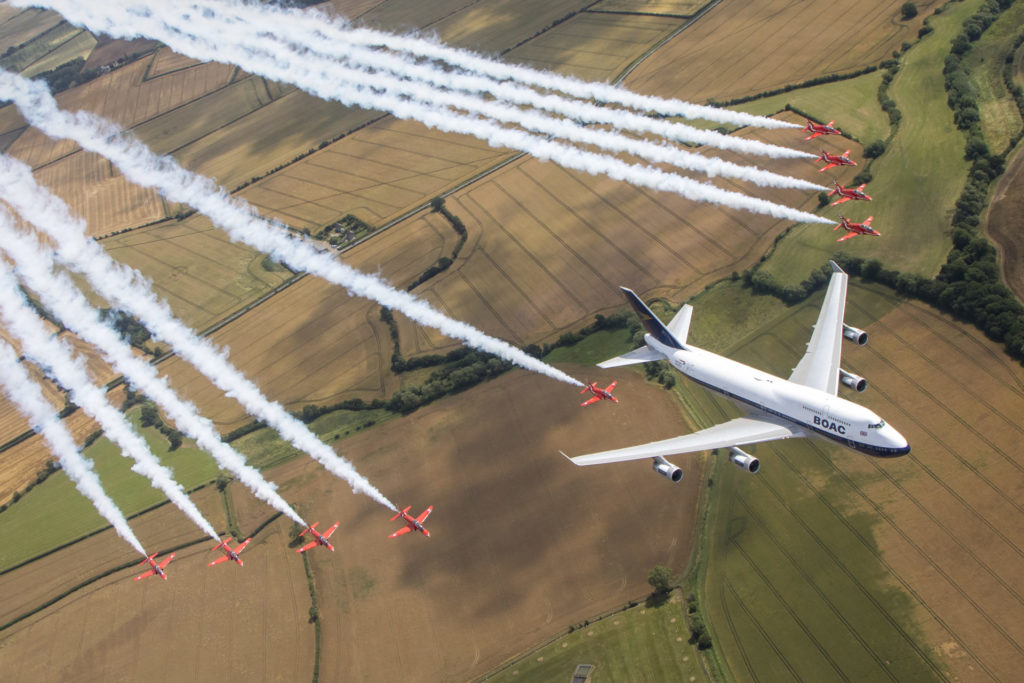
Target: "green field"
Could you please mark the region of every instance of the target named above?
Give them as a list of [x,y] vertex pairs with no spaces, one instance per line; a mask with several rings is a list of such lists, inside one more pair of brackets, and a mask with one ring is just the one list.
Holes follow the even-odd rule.
[[[737,470],[720,453],[713,471],[712,509],[707,529],[709,546],[702,596],[714,637],[716,655],[731,679],[756,680],[874,680],[892,675],[898,680],[925,680],[936,676],[916,628],[908,601],[879,561],[872,530],[878,519],[863,509],[841,480],[837,479],[829,460],[836,457],[863,457],[811,441],[797,440],[750,449],[762,460],[762,469],[755,477]],[[798,359],[816,315],[821,295],[793,308],[753,305],[733,309],[734,319],[699,315],[705,305],[750,297],[735,284],[718,287],[700,300],[694,319],[694,337],[727,345],[719,350],[740,361],[785,376]],[[737,414],[736,407],[684,382],[680,390],[702,427]],[[860,316],[881,317],[896,302],[882,291],[854,285],[849,289]],[[870,320],[849,316],[854,324],[866,325]]]
[[964,19],[977,10],[981,3],[974,1],[948,4],[946,11],[930,20],[935,30],[912,47],[901,60],[901,70],[891,84],[890,93],[902,113],[902,123],[884,155],[872,165],[873,180],[865,190],[874,197],[872,203],[852,202],[822,210],[823,215],[836,219],[841,214],[860,221],[874,214],[873,226],[882,234],[880,238],[858,237],[837,245],[838,234],[824,225],[799,225],[782,241],[765,265],[766,271],[785,284],[797,284],[839,249],[866,258],[877,258],[887,265],[905,272],[933,276],[951,248],[949,214],[964,185],[968,164],[963,158],[965,136],[954,126],[944,87],[942,67],[952,37],[958,33]]
[[1005,152],[1011,138],[1021,130],[1022,124],[1020,111],[1005,85],[1002,73],[1008,55],[1012,55],[1014,39],[1019,35],[1024,24],[1024,4],[1017,3],[1001,14],[974,45],[963,64],[974,87],[981,117],[981,123],[986,142],[994,155]]
[[[0,571],[106,526],[106,522],[63,472],[57,472],[0,515]],[[104,488],[126,517],[165,500],[164,494],[151,486],[145,478],[131,471],[132,460],[121,456],[120,449],[105,438],[100,438],[83,453],[92,462]],[[168,452],[168,440],[153,427],[139,430],[158,459],[174,472],[174,477],[186,490],[215,478],[219,471],[213,459],[187,442],[176,451]],[[138,408],[130,413],[137,426]]]
[[658,683],[669,681],[708,680],[700,664],[696,646],[689,643],[690,634],[677,591],[670,601],[659,607],[638,606],[609,616],[584,626],[511,664],[487,680],[499,682],[524,681],[569,681],[578,664],[595,665],[589,680],[593,683],[621,681]]
[[876,71],[859,77],[796,90],[740,104],[730,108],[754,114],[769,116],[785,109],[787,104],[821,122],[836,121],[836,125],[847,135],[852,136],[865,146],[875,140],[888,138],[890,130],[888,116],[880,107],[877,97],[877,92],[882,79],[882,71]]

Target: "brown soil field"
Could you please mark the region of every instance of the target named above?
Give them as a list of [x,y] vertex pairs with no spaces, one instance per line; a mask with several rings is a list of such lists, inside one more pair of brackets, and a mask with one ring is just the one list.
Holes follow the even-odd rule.
[[[4,632],[0,646],[0,661],[13,680],[133,681],[157,678],[172,681],[243,678],[272,681],[306,680],[313,674],[313,628],[308,622],[309,596],[302,563],[289,548],[281,522],[269,527],[246,551],[244,569],[231,564],[209,568],[211,541],[204,540],[180,551],[168,569],[168,581],[151,578],[139,584],[131,580],[137,569],[124,570],[99,580]],[[108,531],[97,538],[75,545],[27,568],[37,570],[9,580],[11,591],[43,580],[53,585],[52,576],[63,574],[82,579],[93,573],[67,569],[102,557],[108,567],[126,559],[125,544]],[[163,508],[133,525],[141,531],[150,528],[154,533],[143,538],[155,549],[196,538],[195,528],[177,522],[172,512],[163,513]],[[213,495],[207,506],[213,514],[220,503]],[[34,649],[35,656],[23,657],[26,645]],[[41,563],[49,561],[48,574],[41,574]]]
[[382,4],[386,0],[329,0],[319,8],[349,19],[354,19],[378,5]]
[[[695,24],[676,36],[642,63],[622,84],[631,90],[699,102],[712,98],[720,101],[753,94],[826,75],[852,71],[884,60],[905,41],[913,41],[924,19],[939,2],[935,0],[918,3],[919,16],[907,22],[899,22],[901,0],[882,0],[838,6],[827,0],[794,3],[789,0],[771,0],[757,3],[722,3],[711,10]],[[723,59],[722,45],[728,45],[728,60]]]
[[350,135],[243,191],[241,195],[267,215],[277,218],[297,229],[319,229],[347,213],[352,213],[373,225],[380,225],[443,192],[508,155],[509,151],[491,148],[476,138],[434,132],[415,122],[402,121],[387,117]]
[[156,49],[160,44],[156,41],[145,39],[125,40],[112,38],[108,36],[102,36],[87,59],[83,69],[87,70],[101,67],[112,63],[124,57],[145,52]]
[[437,32],[439,38],[447,44],[495,54],[500,54],[537,35],[585,8],[593,0],[567,0],[563,2],[553,3],[546,0],[485,0],[481,2],[464,3],[458,12],[450,14],[424,27]]
[[[647,595],[646,572],[657,563],[683,569],[690,555],[702,459],[684,461],[687,477],[676,487],[652,475],[644,464],[580,470],[561,459],[558,448],[579,452],[689,430],[670,394],[628,371],[619,375],[622,404],[580,410],[576,390],[527,373],[516,372],[344,441],[343,452],[367,478],[399,504],[435,505],[430,537],[386,538],[394,528],[386,511],[304,458],[267,472],[310,522],[341,520],[334,553],[311,552],[323,633],[322,680],[452,680],[482,674],[523,649],[594,614]],[[76,680],[190,680],[242,674],[255,680],[303,680],[311,674],[313,635],[307,620],[309,601],[301,560],[286,544],[287,521],[280,518],[259,535],[244,555],[245,567],[203,565],[212,558],[206,540],[181,551],[169,568],[169,580],[135,584],[128,569],[92,584],[0,634],[0,665],[18,679],[52,680],[73,671]],[[2,595],[24,592],[26,597],[6,608],[13,614],[131,556],[125,545],[108,531],[0,578]],[[196,535],[167,505],[133,524],[149,548],[167,547]],[[244,517],[261,517],[244,492],[232,487],[232,498]],[[205,490],[199,506],[217,521],[215,496]]]
[[1024,222],[1021,217],[1024,213],[1024,194],[1021,190],[1024,186],[1024,155],[1018,153],[1014,157],[997,186],[986,214],[986,233],[998,247],[1003,280],[1019,299],[1024,301]]
[[974,680],[983,674],[996,679],[1012,678],[1024,663],[1024,632],[1018,616],[1024,607],[1021,564],[1024,559],[1024,509],[1019,500],[1024,488],[1024,461],[1019,446],[1024,430],[1018,417],[1024,413],[1024,370],[1007,359],[996,346],[979,334],[920,304],[906,302],[873,326],[879,331],[853,371],[869,377],[886,375],[886,391],[871,390],[864,402],[896,423],[913,446],[910,456],[884,463],[862,458],[835,459],[835,465],[843,477],[857,477],[863,502],[881,519],[874,532],[883,560],[914,601],[917,619],[941,666],[963,680]]
[[568,74],[588,80],[611,81],[634,59],[641,55],[647,48],[676,28],[680,22],[678,18],[650,16],[629,16],[584,12],[556,26],[508,53],[504,59],[517,62],[540,69]]

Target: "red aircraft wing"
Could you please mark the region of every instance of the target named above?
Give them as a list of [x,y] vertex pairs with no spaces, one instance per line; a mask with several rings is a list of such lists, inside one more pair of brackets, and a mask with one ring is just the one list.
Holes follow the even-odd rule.
[[138,576],[133,580],[137,581],[141,580],[150,576],[155,575],[156,571],[152,569]]
[[340,525],[340,522],[337,522],[329,528],[326,532],[322,534],[322,538],[326,540],[335,532]]
[[432,512],[432,506],[430,506],[420,514],[417,518],[417,522],[423,523],[429,516]]
[[306,551],[317,546],[319,541],[314,540],[301,547],[296,550],[297,553],[301,553]]
[[222,563],[230,559],[228,555],[225,554],[218,558],[208,563],[208,566],[214,566]]
[[595,395],[591,398],[581,403],[581,407],[585,407],[601,400],[600,396]]
[[410,525],[406,525],[390,535],[389,538],[395,538],[406,534],[414,528]]
[[857,236],[858,233],[854,231],[850,231],[852,232],[848,232],[843,236],[838,239],[837,242],[841,242]]
[[851,200],[852,198],[848,196],[844,195],[841,198],[831,203],[831,206],[835,206],[837,205]]
[[240,554],[247,546],[251,542],[251,538],[248,538],[243,542],[234,550],[235,554]]

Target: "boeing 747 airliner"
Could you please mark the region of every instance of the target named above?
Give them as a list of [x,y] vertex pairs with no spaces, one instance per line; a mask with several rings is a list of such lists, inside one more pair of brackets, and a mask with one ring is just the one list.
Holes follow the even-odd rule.
[[772,440],[815,436],[823,437],[871,456],[889,457],[907,454],[910,448],[906,439],[871,410],[838,396],[839,383],[863,392],[867,381],[840,368],[841,344],[843,337],[864,345],[868,334],[843,322],[848,276],[836,263],[830,261],[833,273],[806,352],[788,379],[782,379],[686,343],[693,307],[685,304],[666,328],[633,291],[621,288],[645,328],[645,346],[598,365],[605,368],[664,359],[692,380],[741,404],[748,415],[687,435],[641,445],[570,458],[577,465],[583,466],[652,458],[655,471],[676,483],[682,479],[682,470],[665,460],[665,456],[728,447],[731,461],[748,472],[758,472],[759,460],[741,450],[739,446]]

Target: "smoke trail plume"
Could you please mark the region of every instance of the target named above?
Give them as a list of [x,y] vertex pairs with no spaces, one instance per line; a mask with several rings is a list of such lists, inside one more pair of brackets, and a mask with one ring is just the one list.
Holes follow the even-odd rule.
[[58,458],[63,470],[76,487],[94,506],[101,516],[109,522],[117,534],[127,542],[143,557],[148,555],[116,504],[105,492],[91,462],[81,456],[72,436],[56,416],[51,405],[47,402],[38,386],[18,360],[16,353],[7,343],[0,340],[0,384],[9,398],[25,416],[33,428],[40,433],[49,445],[52,453]]
[[0,314],[9,331],[20,341],[23,351],[60,385],[68,389],[72,401],[96,419],[108,437],[136,462],[131,469],[145,477],[209,536],[219,541],[217,533],[174,479],[171,471],[160,463],[121,413],[109,404],[103,392],[93,384],[84,365],[65,344],[50,336],[40,320],[24,300],[13,275],[5,269],[0,269]]
[[[198,414],[191,404],[181,400],[150,364],[139,359],[115,331],[101,321],[99,314],[64,274],[53,272],[52,253],[39,249],[37,244],[14,228],[5,212],[0,212],[0,248],[12,259],[23,282],[39,296],[42,304],[82,339],[98,348],[114,369],[125,376],[132,386],[159,404],[178,428],[195,440],[200,447],[209,452],[221,467],[230,472],[257,497],[302,526],[308,526],[276,491],[276,486],[265,480],[259,472],[248,465],[243,457],[220,439],[212,423]],[[9,194],[5,187],[0,193]]]
[[179,355],[192,364],[227,395],[237,400],[248,412],[278,431],[284,439],[319,462],[331,473],[349,483],[355,492],[363,493],[392,510],[396,507],[346,460],[338,455],[278,404],[268,400],[256,385],[230,364],[225,355],[176,319],[165,303],[154,296],[148,283],[139,273],[116,262],[96,242],[85,238],[85,223],[71,215],[63,201],[36,183],[27,166],[6,156],[0,156],[0,189],[5,200],[58,244],[57,256],[62,263],[86,276],[93,288],[102,296],[139,319],[154,335],[171,345]]
[[[63,0],[51,0],[49,5],[57,5],[65,16],[96,31],[127,38],[142,35],[161,40],[180,53],[201,59],[209,59],[236,63],[247,71],[275,80],[292,83],[319,97],[365,108],[389,111],[398,118],[411,118],[441,131],[470,134],[496,146],[522,150],[539,159],[553,161],[564,167],[627,182],[657,190],[674,192],[690,200],[721,204],[732,208],[800,222],[825,223],[831,222],[816,215],[716,187],[655,169],[626,163],[616,158],[585,151],[518,130],[510,130],[486,121],[376,92],[372,86],[356,87],[343,83],[312,69],[300,59],[290,60],[273,54],[257,54],[226,40],[224,34],[216,33],[203,39],[186,33],[184,28],[167,25],[158,18],[134,15],[110,4],[103,7],[118,14],[114,16],[102,14],[95,6],[65,7]],[[202,24],[201,17],[189,24],[189,31],[194,31]],[[5,75],[3,86],[10,79]]]
[[[740,126],[753,126],[765,128],[800,128],[799,124],[794,124],[766,117],[727,110],[721,108],[638,94],[621,87],[582,80],[490,59],[469,51],[410,36],[400,36],[367,28],[351,28],[341,19],[326,14],[315,8],[303,10],[280,8],[264,8],[266,12],[275,14],[282,25],[288,24],[318,33],[328,40],[370,47],[379,47],[441,62],[465,71],[500,81],[512,81],[566,94],[580,99],[619,104],[638,111],[653,112],[663,116],[680,116],[690,119],[701,119]],[[234,9],[245,4],[234,2],[220,2],[221,7]]]
[[472,347],[492,353],[521,367],[576,386],[583,386],[579,381],[506,343],[488,336],[471,326],[444,316],[422,300],[335,260],[331,255],[319,253],[310,245],[290,236],[282,226],[273,224],[258,216],[247,202],[229,196],[211,180],[183,169],[173,158],[156,156],[143,144],[105,120],[83,112],[72,114],[60,111],[45,85],[0,71],[0,96],[14,100],[22,113],[34,125],[53,137],[70,137],[84,148],[109,158],[131,181],[146,187],[154,187],[171,201],[189,204],[224,229],[231,237],[271,256],[297,270],[307,271],[346,289],[352,294],[374,300],[450,337],[463,340]]
[[[176,21],[209,42],[212,36],[231,35],[233,40],[253,55],[278,55],[283,50],[325,79],[361,88],[383,89],[390,94],[409,98],[427,108],[444,108],[480,114],[493,121],[514,124],[535,132],[617,153],[624,152],[657,163],[666,163],[712,176],[733,177],[767,187],[786,187],[817,191],[828,189],[814,183],[694,153],[671,146],[638,139],[615,132],[585,127],[576,120],[603,120],[614,125],[625,122],[631,117],[647,123],[647,130],[678,125],[552,96],[542,96],[532,90],[477,77],[455,74],[376,51],[323,40],[311,45],[307,33],[292,30],[273,10],[263,6],[246,5],[249,14],[236,19],[223,19],[204,11],[201,31],[188,13],[164,7],[153,11],[166,23]],[[816,157],[811,154],[732,136],[686,127],[692,134],[686,137],[725,149],[781,157]],[[543,102],[567,119],[509,105],[506,101],[533,106]],[[491,93],[500,99],[490,102],[477,95],[459,94],[466,90]],[[346,60],[353,66],[338,63],[334,58]],[[288,42],[267,41],[286,37]],[[331,59],[314,54],[331,54]]]
[[[513,82],[498,80],[460,71],[454,72],[404,56],[362,46],[351,40],[355,32],[346,30],[321,14],[323,24],[314,28],[301,12],[272,5],[216,2],[212,1],[192,4],[202,15],[206,34],[216,25],[232,34],[234,41],[244,41],[252,49],[265,49],[268,40],[282,45],[300,59],[345,60],[354,65],[375,70],[386,70],[401,78],[413,78],[445,90],[492,94],[501,103],[511,103],[549,111],[576,121],[610,124],[618,130],[632,130],[643,133],[652,133],[671,140],[694,142],[726,150],[779,158],[815,158],[813,154],[641,115],[615,108],[600,106],[551,94],[546,95]],[[169,23],[193,25],[187,9],[161,6],[152,10]],[[397,84],[387,86],[393,92],[402,87]],[[470,106],[454,105],[464,110]]]

